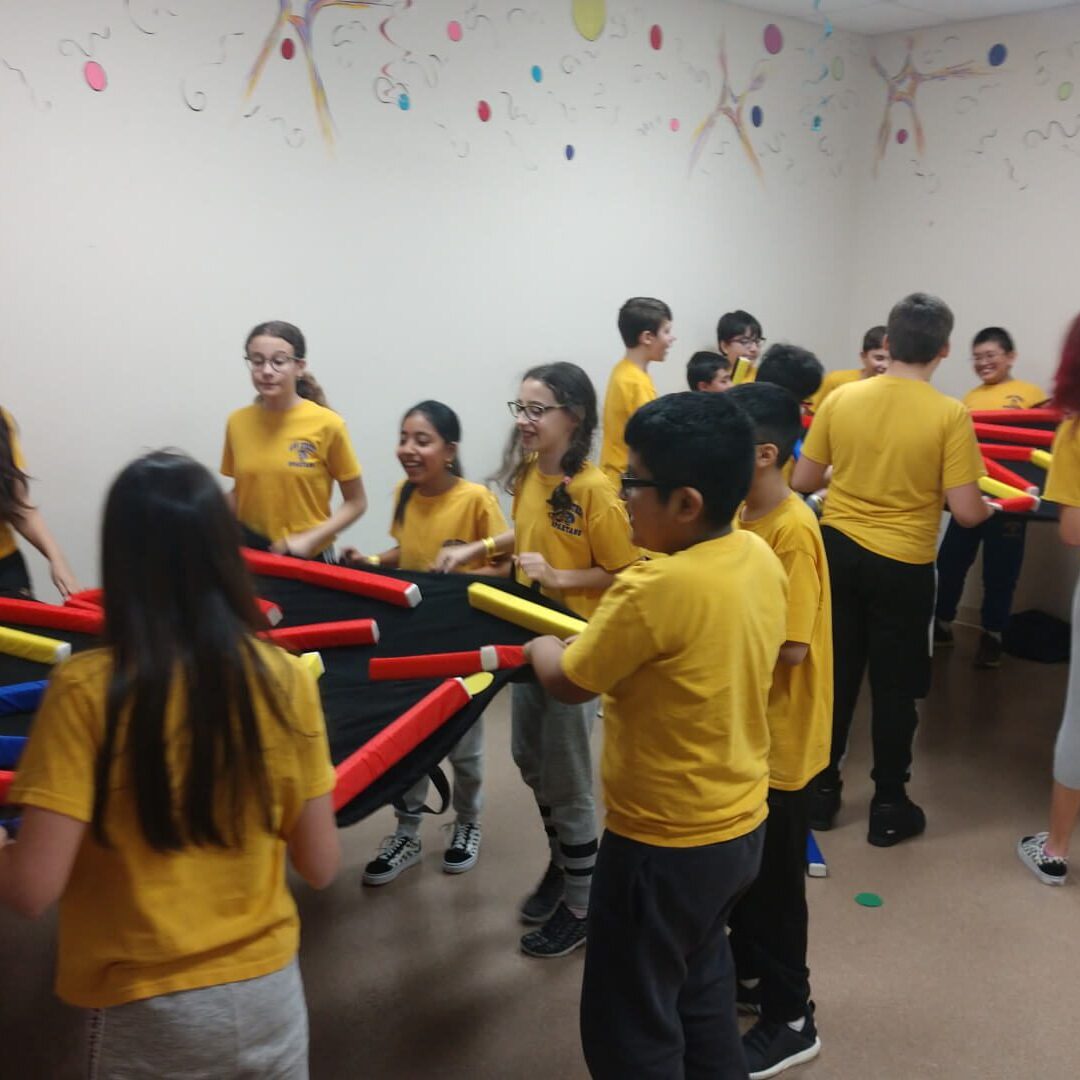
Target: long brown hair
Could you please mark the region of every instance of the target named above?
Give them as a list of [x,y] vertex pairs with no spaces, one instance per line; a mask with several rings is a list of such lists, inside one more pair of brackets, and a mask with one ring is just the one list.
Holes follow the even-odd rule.
[[25,500],[28,477],[15,463],[12,443],[14,434],[9,425],[6,414],[0,408],[0,520],[10,523],[18,521],[31,506]]

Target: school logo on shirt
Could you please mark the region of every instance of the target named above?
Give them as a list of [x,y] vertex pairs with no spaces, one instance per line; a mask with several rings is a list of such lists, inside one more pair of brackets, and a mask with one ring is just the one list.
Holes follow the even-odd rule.
[[1007,409],[1021,409],[1025,408],[1023,396],[1016,394],[1010,394],[1006,396],[1003,407]]
[[551,510],[549,514],[552,527],[557,530],[572,536],[582,536],[582,530],[578,524],[583,517],[583,509],[577,504],[573,502],[569,508],[560,510]]
[[289,445],[289,452],[294,458],[288,462],[289,467],[304,468],[314,468],[317,463],[317,447],[308,440],[296,440]]

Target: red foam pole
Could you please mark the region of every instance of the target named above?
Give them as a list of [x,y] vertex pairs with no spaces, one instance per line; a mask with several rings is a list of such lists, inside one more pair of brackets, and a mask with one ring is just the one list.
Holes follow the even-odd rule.
[[494,648],[496,652],[498,661],[498,670],[507,670],[523,666],[525,662],[524,646],[495,645]]
[[991,458],[998,461],[1020,461],[1027,462],[1031,460],[1032,448],[1028,446],[1013,445],[979,442],[979,448],[984,458]]
[[524,649],[519,646],[485,646],[480,649],[459,652],[393,657],[376,657],[369,662],[369,679],[373,681],[404,680],[468,675],[523,666],[524,660]]
[[14,781],[15,775],[14,771],[4,770],[0,770],[0,804],[6,803],[8,791]]
[[1037,497],[1029,495],[1011,498],[997,498],[989,500],[1000,508],[1003,512],[1016,513],[1025,513],[1035,511],[1040,504]]
[[1063,418],[1063,414],[1060,410],[1049,408],[1035,408],[1031,409],[975,410],[971,413],[973,421],[977,423],[1002,424],[1047,423],[1058,424]]
[[983,460],[988,474],[991,478],[1017,488],[1022,491],[1034,494],[1038,492],[1038,486],[1018,474],[995,461],[984,454]]
[[0,621],[45,628],[90,634],[98,637],[104,632],[104,612],[99,608],[95,609],[52,605],[14,598],[0,598]]
[[98,588],[83,590],[79,592],[70,594],[64,600],[65,606],[102,608],[104,603],[103,589]]
[[468,691],[459,679],[448,679],[414,705],[336,767],[337,781],[333,797],[334,811],[339,810],[435,731],[452,716],[466,706],[471,699]]
[[280,607],[274,602],[260,598],[256,598],[256,602],[260,610],[269,623],[272,627],[276,626],[281,621],[283,614]]
[[803,414],[801,417],[802,428],[807,431],[811,426],[814,417],[810,414]]
[[316,624],[294,627],[278,628],[262,633],[261,637],[283,647],[297,651],[312,651],[328,647],[341,646],[372,645],[379,641],[378,623],[370,619],[355,619],[336,622]]
[[1032,428],[1012,427],[1001,425],[975,422],[974,427],[976,435],[979,439],[1004,440],[1034,446],[1049,448],[1052,444],[1054,435],[1053,431]]

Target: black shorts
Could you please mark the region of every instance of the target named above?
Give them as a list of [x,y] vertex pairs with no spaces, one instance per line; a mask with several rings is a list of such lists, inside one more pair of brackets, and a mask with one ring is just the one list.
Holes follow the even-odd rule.
[[26,562],[21,552],[17,550],[0,560],[0,596],[27,599],[33,599],[32,585]]

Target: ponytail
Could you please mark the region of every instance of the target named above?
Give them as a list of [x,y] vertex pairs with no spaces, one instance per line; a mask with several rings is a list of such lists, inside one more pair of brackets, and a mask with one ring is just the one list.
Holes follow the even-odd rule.
[[14,434],[10,427],[6,414],[0,411],[0,521],[11,523],[18,521],[31,506],[24,499],[28,477],[15,463],[12,441]]

